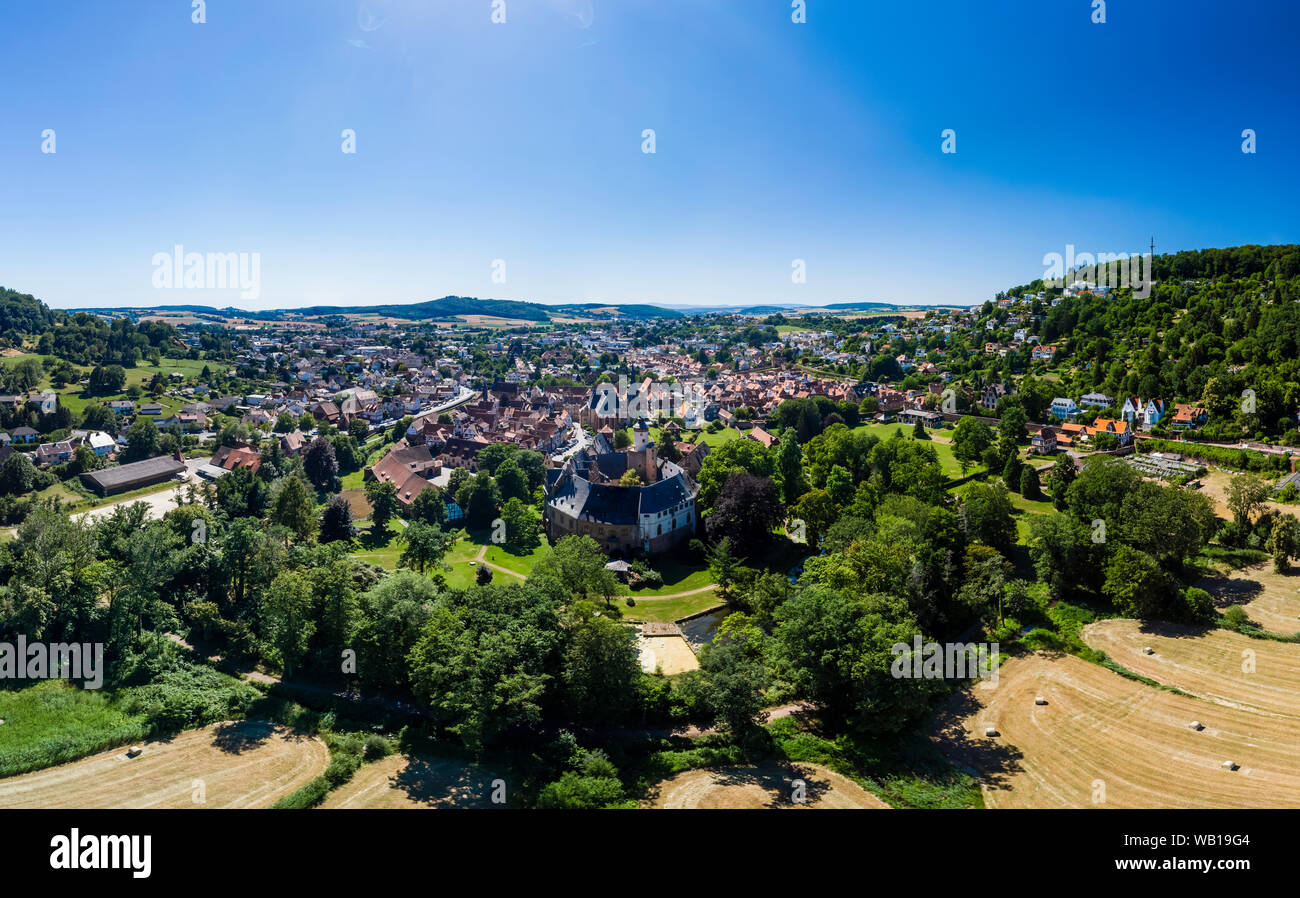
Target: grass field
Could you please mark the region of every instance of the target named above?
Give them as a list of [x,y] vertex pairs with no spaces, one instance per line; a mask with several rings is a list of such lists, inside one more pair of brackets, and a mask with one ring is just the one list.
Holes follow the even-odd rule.
[[0,808],[253,808],[266,807],[323,772],[329,759],[325,744],[316,738],[283,727],[257,722],[224,723],[186,732],[171,738],[144,742],[142,755],[130,759],[120,747],[68,764],[0,781]]
[[621,611],[623,619],[632,622],[671,622],[718,606],[720,602],[715,591],[711,590],[677,598],[639,600],[634,596],[635,605],[627,606],[624,596],[615,600]]
[[[978,685],[961,694],[948,713],[937,719],[936,740],[955,762],[979,772],[986,806],[1002,808],[1112,807],[1119,808],[1229,808],[1300,807],[1300,770],[1295,763],[1295,746],[1300,744],[1300,720],[1207,702],[1153,687],[1070,655],[1037,653],[1003,663],[994,689]],[[1226,759],[1240,765],[1232,772],[1221,767]],[[1000,735],[987,737],[985,727],[994,727]],[[1193,729],[1192,721],[1202,722],[1204,730]]]
[[536,563],[550,554],[552,550],[551,546],[543,539],[540,545],[528,554],[520,555],[513,554],[501,546],[488,544],[485,559],[489,562],[526,577],[530,575]]
[[663,576],[663,586],[650,589],[641,589],[631,590],[631,595],[638,598],[642,597],[672,595],[697,589],[711,585],[714,581],[708,566],[702,563],[685,563],[670,556],[651,559],[649,564]]
[[[162,358],[157,368],[147,362],[126,370],[125,388],[136,386],[145,387],[157,372],[161,375],[171,388],[175,386],[171,373],[178,372],[184,375],[186,382],[192,383],[199,377],[205,365],[211,369],[220,363],[197,360]],[[82,386],[74,383],[59,389],[60,403],[69,409],[76,418],[80,417],[86,406],[93,402],[103,404],[113,400],[127,398],[126,392],[107,395],[88,395]],[[155,399],[147,394],[143,401],[157,401],[163,408],[164,417],[172,414],[183,405],[199,400],[165,395],[161,395]],[[92,366],[73,365],[84,376],[90,373]],[[41,388],[50,389],[48,376],[42,379]],[[51,357],[42,357],[43,362]]]
[[66,762],[109,747],[141,739],[145,732],[145,717],[125,713],[101,691],[79,689],[62,680],[47,680],[18,691],[0,691],[0,717],[4,722],[0,727],[0,776],[8,776]]

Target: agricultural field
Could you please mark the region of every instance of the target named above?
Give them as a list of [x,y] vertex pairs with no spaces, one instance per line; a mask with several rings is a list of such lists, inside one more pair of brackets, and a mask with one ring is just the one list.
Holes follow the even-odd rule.
[[[1104,652],[1120,666],[1149,679],[1206,700],[1229,707],[1300,719],[1300,645],[1249,637],[1224,629],[1208,630],[1167,623],[1143,622],[1130,619],[1112,619],[1092,623],[1081,631],[1082,638],[1090,647]],[[1148,646],[1154,653],[1144,654]]]
[[1267,562],[1243,570],[1206,576],[1195,585],[1211,593],[1221,610],[1232,605],[1241,605],[1251,621],[1266,630],[1277,633],[1292,634],[1300,630],[1300,568],[1283,573],[1274,571],[1272,563]]
[[[805,764],[768,764],[751,766],[692,770],[676,775],[653,788],[644,806],[659,809],[886,809],[889,805],[844,776],[821,766]],[[795,779],[804,781],[804,801],[796,803],[792,800]]]
[[[996,686],[977,685],[959,696],[951,708],[937,719],[936,741],[951,760],[979,773],[987,808],[1211,808],[1300,807],[1300,769],[1295,762],[1295,747],[1300,744],[1300,720],[1212,703],[1151,686],[1071,655],[1034,653],[1002,664]],[[1223,769],[1225,760],[1239,765],[1235,770]],[[986,736],[987,727],[995,728],[997,736]]]
[[[131,759],[123,746],[66,764],[0,781],[0,808],[265,808],[325,771],[330,757],[323,741],[282,726],[246,721],[220,724],[142,743],[143,753]],[[196,780],[202,780],[203,802],[196,801]]]
[[392,755],[361,767],[347,783],[332,792],[320,806],[325,809],[386,809],[481,808],[491,807],[491,782],[496,777],[480,768],[452,760],[400,755]]

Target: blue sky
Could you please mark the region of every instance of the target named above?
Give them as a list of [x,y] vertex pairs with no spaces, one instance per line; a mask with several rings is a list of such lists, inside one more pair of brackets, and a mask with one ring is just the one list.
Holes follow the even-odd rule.
[[[0,28],[6,75],[0,85],[0,282],[60,307],[189,303],[254,308],[426,300],[450,294],[525,300],[711,304],[864,301],[973,303],[1042,275],[1044,253],[1140,251],[1154,234],[1158,251],[1299,240],[1300,70],[1293,61],[1300,3],[1241,0],[1110,0],[1104,24],[1093,24],[1091,0],[807,1],[807,24],[792,24],[790,0],[506,0],[506,24],[491,23],[492,0],[209,0],[204,24],[192,24],[190,0],[111,2],[5,3]],[[235,290],[155,290],[152,257],[181,243],[187,251],[260,253],[261,295],[244,301]],[[356,130],[356,154],[342,153],[342,129]],[[656,154],[642,154],[642,130],[656,130]],[[942,130],[956,131],[956,154],[941,153]],[[1257,153],[1240,151],[1245,128],[1257,132]],[[794,259],[806,261],[807,283],[791,283]],[[43,130],[55,130],[56,153],[41,153]],[[505,260],[505,283],[491,281],[495,259]]]

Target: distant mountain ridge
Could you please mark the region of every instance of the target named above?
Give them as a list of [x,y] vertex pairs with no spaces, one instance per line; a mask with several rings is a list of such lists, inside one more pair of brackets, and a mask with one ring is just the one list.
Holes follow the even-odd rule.
[[891,312],[927,308],[954,308],[959,306],[925,306],[869,301],[814,304],[800,302],[721,306],[629,304],[591,301],[548,304],[515,300],[482,299],[474,297],[447,296],[439,299],[410,303],[383,303],[371,305],[323,305],[258,311],[190,304],[147,306],[84,307],[66,309],[68,313],[141,315],[152,312],[188,312],[194,314],[245,318],[264,321],[280,321],[292,318],[312,318],[325,316],[366,314],[411,320],[432,319],[451,319],[460,316],[479,315],[542,323],[557,317],[576,316],[618,320],[644,320],[714,314],[766,315],[777,314],[800,315],[815,311],[848,312]]

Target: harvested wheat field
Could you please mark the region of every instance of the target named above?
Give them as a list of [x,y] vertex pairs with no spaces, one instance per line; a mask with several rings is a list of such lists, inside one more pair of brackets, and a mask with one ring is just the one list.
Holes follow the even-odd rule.
[[[284,727],[257,722],[231,722],[188,731],[171,738],[147,741],[139,757],[129,758],[125,746],[52,768],[0,780],[0,808],[262,808],[295,790],[323,772],[329,760],[327,747],[319,739]],[[204,791],[202,803],[194,799],[200,787]]]
[[484,808],[492,806],[491,795],[493,776],[476,767],[451,760],[393,755],[362,766],[347,783],[331,793],[320,807],[327,809],[422,809],[445,808]]
[[[693,770],[682,773],[659,784],[646,806],[661,809],[767,809],[771,808],[872,809],[889,808],[887,804],[846,777],[821,766],[804,764],[792,764]],[[792,800],[796,778],[804,781],[804,802],[796,803]]]
[[[1258,713],[1300,718],[1300,645],[1251,638],[1225,629],[1208,630],[1173,624],[1115,619],[1097,622],[1084,628],[1081,635],[1089,646],[1107,653],[1117,664],[1144,677],[1213,702]],[[1151,656],[1143,653],[1147,646],[1155,651]]]
[[1272,632],[1288,634],[1300,631],[1300,568],[1284,573],[1275,572],[1271,561],[1227,575],[1202,578],[1197,586],[1211,593],[1221,611],[1232,605],[1241,605],[1251,621]]
[[[937,741],[948,757],[979,775],[987,808],[1109,807],[1114,808],[1300,808],[1300,768],[1295,751],[1300,744],[1300,720],[1228,707],[1154,688],[1072,656],[1039,654],[1012,659],[1001,666],[996,688],[970,688],[939,721]],[[1225,760],[1239,765],[1235,770],[1222,769]],[[986,727],[993,727],[999,735],[986,737]]]

